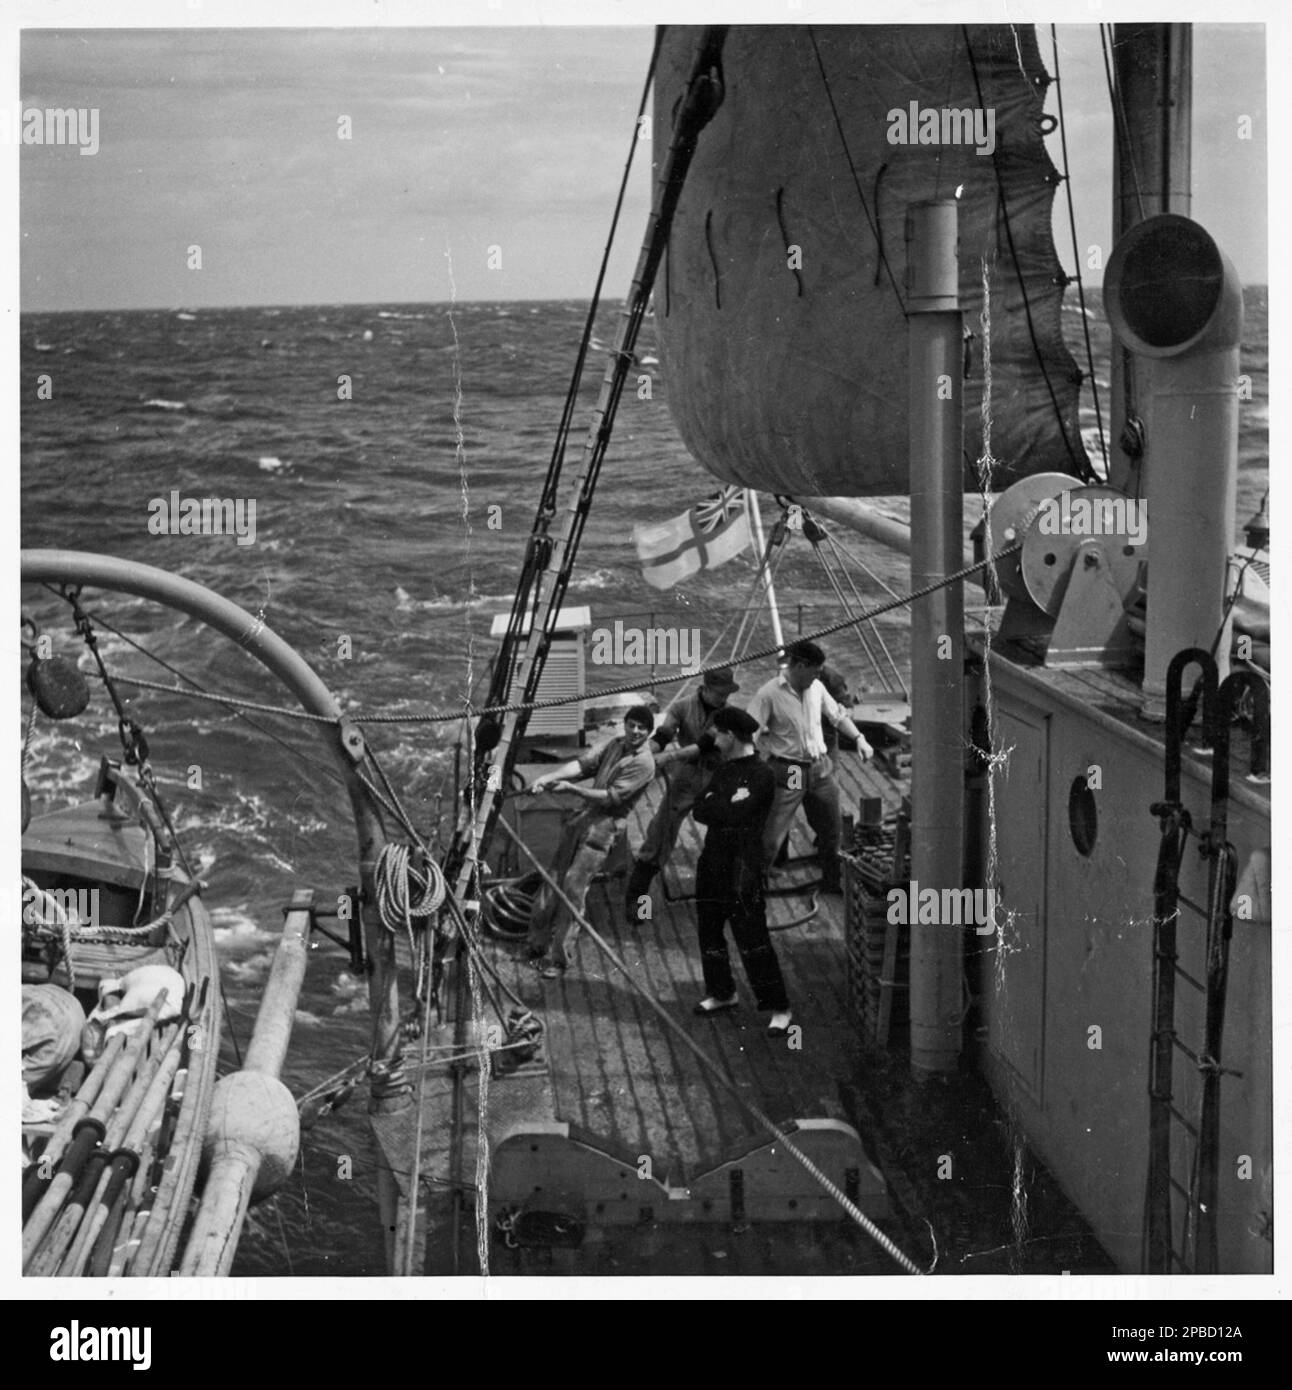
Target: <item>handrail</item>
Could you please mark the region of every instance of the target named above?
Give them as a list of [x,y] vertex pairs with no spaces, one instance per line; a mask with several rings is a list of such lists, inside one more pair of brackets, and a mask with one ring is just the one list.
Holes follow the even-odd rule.
[[[330,690],[304,659],[260,619],[198,583],[137,561],[70,550],[25,550],[20,555],[22,582],[97,587],[138,596],[187,614],[235,642],[274,674],[309,712],[336,721],[319,725],[322,737],[340,765],[356,822],[362,902],[375,901],[375,867],[387,838],[380,814],[357,772],[366,750],[361,731],[347,721]],[[374,1104],[408,1104],[407,1091],[390,1098],[377,1092],[381,1080],[397,1067],[401,1049],[395,950],[393,940],[373,917],[365,920],[365,942],[372,968],[368,983],[373,1022]]]

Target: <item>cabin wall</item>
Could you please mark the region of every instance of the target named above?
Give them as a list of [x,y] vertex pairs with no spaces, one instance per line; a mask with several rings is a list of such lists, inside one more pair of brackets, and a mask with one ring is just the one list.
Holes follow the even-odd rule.
[[[1148,1071],[1151,1026],[1153,881],[1161,832],[1148,806],[1164,794],[1162,752],[1142,734],[1113,726],[1093,710],[1007,662],[992,659],[996,751],[1010,754],[996,778],[996,861],[984,879],[997,885],[1004,922],[988,946],[982,979],[988,1077],[1001,1101],[1122,1270],[1140,1271],[1149,1126]],[[1222,1273],[1267,1272],[1273,1263],[1268,1228],[1272,1155],[1270,921],[1234,922],[1222,1064],[1243,1074],[1222,1078],[1218,1260]],[[1242,876],[1253,850],[1270,849],[1268,808],[1241,789],[1230,802],[1229,831]],[[1088,856],[1078,852],[1070,826],[1069,795],[1073,780],[1098,766],[1095,843]],[[1203,996],[1181,979],[1176,990],[1177,1035],[1197,1052],[1203,1048]],[[1180,966],[1196,979],[1205,979],[1203,918],[1185,907],[1179,929]],[[1210,770],[1186,760],[1183,797],[1197,827],[1209,823]],[[1178,1053],[1173,1087],[1178,1109],[1196,1121],[1199,1098],[1198,1072]],[[1181,892],[1196,903],[1206,904],[1206,868],[1192,840],[1181,873]],[[1180,1133],[1173,1150],[1174,1177],[1187,1188],[1192,1144]],[[1176,1194],[1172,1211],[1177,1250],[1182,1201]],[[989,864],[986,816],[976,828]]]

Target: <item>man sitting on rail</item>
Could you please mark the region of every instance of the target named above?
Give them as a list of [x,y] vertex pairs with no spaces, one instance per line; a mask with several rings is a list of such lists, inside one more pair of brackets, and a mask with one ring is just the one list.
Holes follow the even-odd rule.
[[[551,872],[578,914],[583,915],[588,887],[624,831],[628,814],[655,776],[654,759],[646,742],[655,724],[652,712],[646,706],[634,706],[625,713],[623,734],[536,779],[530,787],[531,794],[545,791],[570,792],[588,804],[567,817]],[[537,958],[543,978],[557,978],[568,966],[567,945],[574,919],[559,897],[546,886],[535,906],[528,937],[530,958]],[[592,778],[591,785],[583,785],[580,779]]]

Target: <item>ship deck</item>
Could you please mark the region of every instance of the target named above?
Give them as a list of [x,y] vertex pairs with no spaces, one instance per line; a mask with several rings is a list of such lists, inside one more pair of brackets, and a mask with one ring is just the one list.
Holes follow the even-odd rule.
[[[741,1003],[739,1010],[712,1018],[695,1017],[690,1009],[703,995],[692,888],[693,868],[700,849],[700,827],[688,819],[670,864],[655,887],[653,920],[630,927],[622,921],[622,886],[616,879],[606,882],[592,919],[633,975],[683,1026],[719,1068],[776,1123],[812,1116],[844,1117],[837,1090],[856,1062],[856,1036],[848,1017],[843,897],[821,894],[808,921],[811,895],[771,896],[767,915],[797,1024],[803,1027],[802,1047],[791,1051],[784,1038],[769,1038],[732,950]],[[765,1141],[767,1133],[645,1006],[591,939],[580,939],[572,969],[559,981],[541,981],[556,1118],[609,1138],[631,1154],[651,1155],[655,1169],[685,1178]],[[886,811],[897,809],[903,790],[872,766],[845,752],[835,759],[845,808],[864,796],[881,797]],[[659,779],[634,812],[628,838],[633,848],[640,842],[664,787]],[[791,836],[790,859],[810,857],[810,833],[799,816]],[[776,881],[787,885],[815,878],[815,864],[793,865]]]
[[[487,938],[493,964],[504,984],[544,1023],[543,1044],[536,1059],[488,1083],[487,1124],[491,1152],[510,1131],[569,1125],[569,1134],[620,1160],[623,1178],[640,1176],[643,1166],[669,1188],[680,1189],[775,1142],[765,1127],[663,1023],[587,932],[573,942],[570,968],[561,979],[543,980],[525,958],[524,946]],[[667,871],[654,884],[652,921],[630,926],[624,921],[622,877],[594,882],[586,901],[589,920],[638,982],[681,1027],[744,1100],[786,1130],[807,1118],[849,1123],[842,1091],[855,1080],[861,1048],[848,1006],[843,897],[830,895],[794,894],[769,899],[769,921],[800,1035],[798,1048],[768,1036],[732,947],[741,1007],[712,1018],[694,1016],[691,1007],[703,996],[694,906],[689,897],[701,830],[688,819]],[[741,1242],[741,1222],[645,1222],[599,1230],[593,1218],[581,1251],[515,1252],[513,1272],[550,1272],[899,1273],[898,1267],[831,1202],[827,1220],[796,1221],[784,1208],[821,1194],[799,1170],[792,1175],[779,1213],[752,1194],[747,1214],[756,1234]],[[473,1068],[464,1079],[459,1113],[467,1123],[453,1125],[452,1078],[436,1070],[423,1083],[422,1162],[430,1221],[429,1244],[419,1235],[417,1266],[427,1272],[449,1272],[470,1242],[452,1238],[451,1191],[471,1186],[476,1172],[479,1077]],[[880,769],[845,751],[835,757],[845,815],[863,798],[880,798],[886,813],[896,810],[907,787]],[[373,1120],[392,1170],[407,1172],[417,1110]],[[818,876],[802,816],[791,830],[790,859],[773,886],[807,882]],[[633,811],[628,846],[638,847],[665,787],[658,778]],[[887,1213],[887,1201],[867,1199],[863,1178],[862,1210]],[[899,1223],[879,1220],[901,1246],[907,1237]]]
[[[1070,669],[1050,669],[1024,643],[1002,642],[994,646],[995,670],[1019,680],[1030,680],[1078,711],[1094,711],[1097,717],[1162,751],[1167,747],[1166,724],[1148,720],[1142,717],[1142,668],[1127,672],[1093,666]],[[1272,785],[1268,775],[1252,777],[1253,747],[1250,727],[1240,720],[1230,730],[1230,795],[1268,813]],[[1211,751],[1200,752],[1201,731],[1200,718],[1192,726],[1183,751],[1184,762],[1191,762],[1206,780],[1211,780]],[[1186,673],[1186,686],[1198,674],[1195,667]],[[975,639],[974,646],[981,652],[981,642]]]

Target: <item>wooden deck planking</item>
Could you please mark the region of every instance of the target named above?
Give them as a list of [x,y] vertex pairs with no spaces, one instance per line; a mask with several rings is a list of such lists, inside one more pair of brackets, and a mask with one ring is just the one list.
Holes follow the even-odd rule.
[[[654,1014],[585,932],[572,942],[572,967],[561,980],[543,981],[530,966],[522,947],[489,940],[495,968],[512,991],[544,1021],[545,1035],[537,1066],[490,1082],[489,1135],[492,1146],[514,1125],[562,1119],[595,1143],[631,1161],[649,1154],[656,1175],[678,1185],[771,1140],[769,1133]],[[707,1020],[690,1014],[703,991],[693,902],[664,900],[656,879],[652,920],[632,925],[623,919],[623,879],[594,884],[588,902],[590,919],[641,983],[751,1104],[779,1125],[810,1117],[844,1117],[838,1086],[856,1073],[856,1042],[848,1016],[842,897],[822,895],[815,920],[773,935],[802,1037],[801,1049],[765,1035],[765,1016],[757,1014],[733,944],[733,967],[741,1000],[739,1010]],[[447,1259],[451,1086],[447,1076],[428,1076],[422,1158],[432,1216],[432,1261]],[[859,795],[881,795],[887,808],[899,802],[902,789],[846,754],[837,762],[845,810],[854,809]],[[702,831],[688,820],[679,838],[671,880],[672,892],[690,894]],[[386,1122],[385,1152],[406,1154],[412,1147],[412,1111]],[[634,812],[629,831],[631,847],[638,847],[663,788],[657,781]],[[768,915],[773,925],[805,912],[807,896],[772,899]],[[462,1172],[476,1170],[476,1126],[468,1121],[463,1137]],[[801,815],[793,827],[791,850],[796,857],[810,854],[810,834]],[[468,1073],[465,1099],[468,1116],[478,1105],[477,1078]],[[816,878],[816,865],[810,862],[790,868],[789,881]],[[844,1252],[847,1265],[860,1257]]]
[[[740,1010],[708,1020],[689,1012],[703,992],[693,903],[679,900],[693,890],[693,868],[701,842],[699,826],[686,822],[666,878],[671,899],[665,899],[656,879],[651,920],[631,925],[622,920],[622,879],[594,885],[588,899],[589,918],[639,980],[748,1101],[779,1125],[798,1118],[841,1115],[838,1086],[855,1064],[855,1040],[848,1017],[842,898],[822,895],[813,921],[772,934],[802,1035],[799,1049],[766,1035],[764,1018],[756,1013],[733,946],[733,965],[741,998]],[[678,1182],[766,1141],[766,1131],[649,1009],[585,933],[575,942],[571,968],[562,980],[543,983],[548,1057],[554,1115],[625,1155],[649,1155],[657,1171]],[[903,790],[875,768],[845,753],[836,761],[845,810],[855,810],[858,797],[879,795],[888,810],[898,805]],[[638,848],[664,788],[657,781],[634,810],[629,827],[630,846]],[[772,899],[768,914],[772,926],[804,912],[807,896]],[[791,856],[808,856],[810,835],[801,816],[792,830]],[[792,867],[788,881],[816,877],[813,864]]]
[[[667,883],[675,897],[693,892],[693,873],[680,882],[674,870],[678,863],[694,864],[700,845],[697,825],[689,820],[683,826],[670,864],[656,881],[654,925],[660,950],[664,952],[673,989],[669,998],[659,994],[660,1002],[671,1008],[694,1041],[708,1050],[727,1076],[732,1076],[730,1059],[708,1046],[704,1027],[711,1021],[695,1018],[689,1011],[704,993],[699,955],[694,903],[665,899],[662,884]],[[650,1025],[658,1032],[668,1034],[682,1100],[690,1112],[696,1135],[710,1135],[713,1144],[723,1149],[739,1142],[744,1132],[731,1130],[730,1096],[706,1070],[696,1071],[695,1059],[652,1014]],[[664,789],[660,782],[651,788],[648,804],[640,804],[639,824],[642,837]],[[700,1147],[694,1145],[687,1162],[701,1161]],[[635,847],[641,840],[630,829],[630,840]]]

